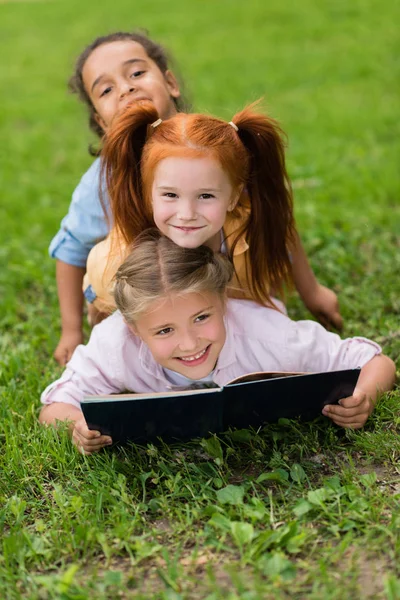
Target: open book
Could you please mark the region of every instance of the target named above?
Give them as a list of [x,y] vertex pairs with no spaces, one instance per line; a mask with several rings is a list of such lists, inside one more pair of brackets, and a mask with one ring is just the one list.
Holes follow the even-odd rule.
[[176,439],[185,440],[225,431],[231,427],[241,428],[261,426],[264,422],[272,422],[284,417],[310,420],[321,414],[324,405],[337,403],[340,398],[351,396],[359,375],[360,369],[347,370],[309,374],[297,373],[253,373],[237,378],[221,388],[217,387],[145,394],[135,393],[100,396],[86,396],[81,405],[88,427],[111,436],[114,442],[134,441],[139,442],[153,441],[159,437],[168,440]]

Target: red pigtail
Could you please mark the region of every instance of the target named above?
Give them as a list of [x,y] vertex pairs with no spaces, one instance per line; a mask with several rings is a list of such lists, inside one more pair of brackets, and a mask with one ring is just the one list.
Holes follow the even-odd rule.
[[[250,162],[247,189],[251,205],[249,217],[245,228],[247,241],[249,245],[249,261],[251,276],[247,282],[254,298],[263,303],[269,303],[271,294],[283,293],[284,283],[292,283],[292,272],[289,248],[293,242],[295,233],[292,192],[285,165],[283,133],[276,121],[270,117],[254,112],[253,105],[236,114],[232,119],[238,129],[237,134],[248,152]],[[269,289],[265,289],[267,280]]]
[[142,181],[140,168],[143,149],[148,136],[148,126],[158,119],[157,110],[151,102],[134,103],[122,113],[116,117],[105,138],[105,142],[102,151],[102,174],[105,178],[110,201],[110,205],[114,226],[127,244],[131,244],[141,232],[154,225],[151,209],[143,197]]

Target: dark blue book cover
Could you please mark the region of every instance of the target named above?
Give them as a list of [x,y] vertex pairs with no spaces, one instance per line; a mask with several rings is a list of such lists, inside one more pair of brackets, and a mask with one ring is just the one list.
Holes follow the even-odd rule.
[[111,436],[114,442],[132,441],[142,443],[162,438],[167,441],[191,439],[225,431],[231,427],[241,428],[262,426],[265,422],[273,422],[281,418],[298,418],[310,420],[320,415],[324,405],[337,403],[339,399],[352,395],[361,369],[347,370],[308,374],[278,373],[254,373],[240,377],[221,388],[192,389],[162,393],[140,394],[135,393],[85,397],[82,403],[82,409],[89,428]]

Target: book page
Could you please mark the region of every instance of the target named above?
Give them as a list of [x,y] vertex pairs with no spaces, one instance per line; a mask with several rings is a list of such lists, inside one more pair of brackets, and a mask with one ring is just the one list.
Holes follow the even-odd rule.
[[266,380],[279,378],[305,375],[308,373],[296,372],[255,372],[247,374],[238,377],[230,381],[227,385],[231,385],[241,383],[247,383],[249,382]]
[[121,394],[99,395],[88,395],[83,398],[82,403],[99,402],[107,402],[120,401],[133,400],[148,399],[156,397],[171,397],[186,396],[196,394],[218,393],[223,389],[218,387],[209,388],[205,388],[201,388],[182,390],[181,389],[162,392],[144,393],[133,393],[135,392]]

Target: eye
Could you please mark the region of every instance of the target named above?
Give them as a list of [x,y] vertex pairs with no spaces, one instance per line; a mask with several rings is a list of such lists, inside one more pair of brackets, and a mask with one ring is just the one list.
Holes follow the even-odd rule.
[[163,197],[174,199],[178,197],[176,193],[169,192],[165,192],[163,195]]
[[104,97],[102,96],[109,94],[112,89],[112,87],[110,86],[106,88],[101,92],[100,97]]
[[203,322],[208,319],[211,315],[208,313],[204,313],[206,314],[198,315],[200,316],[196,317],[195,322]]
[[130,76],[131,78],[135,78],[138,77],[144,73],[146,72],[144,70],[134,71]]
[[166,328],[165,328],[155,333],[157,334],[154,335],[159,336],[163,336],[167,335],[167,334],[172,332],[174,330],[170,327]]
[[204,199],[205,200],[214,198],[216,197],[212,194],[208,193],[204,193],[200,195],[200,199]]

